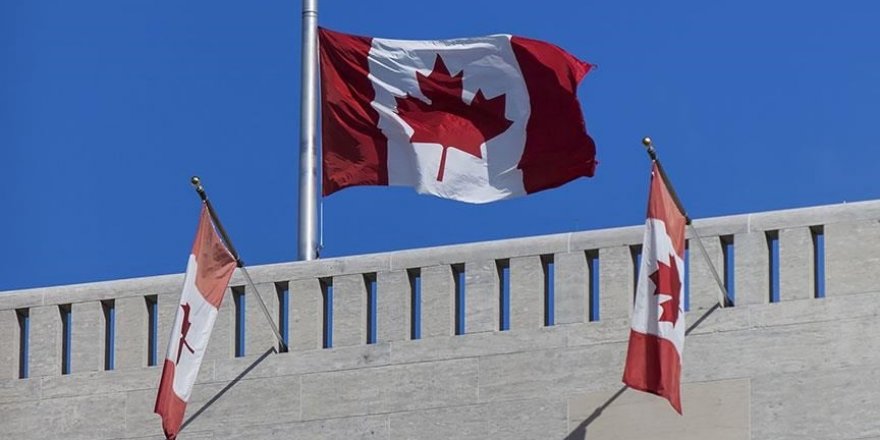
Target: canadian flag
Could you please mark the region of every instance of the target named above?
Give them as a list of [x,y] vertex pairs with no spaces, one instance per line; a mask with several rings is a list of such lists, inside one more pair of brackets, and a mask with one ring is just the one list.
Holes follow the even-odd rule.
[[497,35],[475,38],[427,41],[409,41],[362,37],[319,29],[322,106],[323,195],[354,185],[394,185],[414,187],[418,192],[473,203],[484,203],[557,187],[580,176],[592,176],[596,165],[594,141],[588,136],[576,92],[577,85],[592,67],[552,44],[509,35]]
[[162,417],[163,429],[168,439],[175,439],[181,427],[186,406],[193,388],[224,294],[237,263],[216,232],[206,206],[203,204],[196,236],[188,263],[178,309],[171,332],[154,411]]
[[641,263],[632,315],[632,322],[623,382],[630,387],[665,397],[677,412],[682,413],[680,393],[681,362],[685,336],[685,323],[683,305],[685,231],[686,219],[673,199],[655,162],[652,171],[648,208]]

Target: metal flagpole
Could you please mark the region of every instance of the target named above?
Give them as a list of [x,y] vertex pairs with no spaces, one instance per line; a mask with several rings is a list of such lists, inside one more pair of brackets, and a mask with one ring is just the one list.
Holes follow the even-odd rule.
[[719,306],[723,308],[727,305],[726,300],[729,297],[727,291],[721,279],[702,242],[702,238],[692,223],[692,219],[688,215],[676,193],[671,182],[667,176],[657,155],[651,137],[644,137],[642,142],[649,156],[656,164],[662,178],[674,202],[686,219],[686,224],[696,240],[697,243],[703,257],[707,263],[714,278],[720,290]]
[[302,0],[302,54],[301,77],[300,152],[298,242],[298,260],[314,260],[318,257],[317,230],[318,225],[317,214],[318,195],[316,134],[317,130],[317,75],[318,71],[317,58],[317,0]]
[[223,240],[236,262],[237,267],[241,270],[249,286],[255,294],[263,312],[274,334],[280,345],[280,352],[285,352],[289,349],[271,316],[271,315],[261,295],[245,267],[243,261],[237,252],[220,220],[215,211],[198,176],[192,176],[191,182],[201,199],[205,204],[209,214],[216,228],[220,233]]

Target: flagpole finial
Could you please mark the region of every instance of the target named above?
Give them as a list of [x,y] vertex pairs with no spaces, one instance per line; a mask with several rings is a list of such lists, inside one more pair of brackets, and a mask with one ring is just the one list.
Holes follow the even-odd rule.
[[657,160],[655,148],[654,148],[652,139],[647,136],[642,139],[642,143],[651,159],[655,161]]
[[204,187],[202,186],[200,178],[197,176],[192,176],[190,181],[195,190],[199,195],[202,200],[206,200],[206,195]]

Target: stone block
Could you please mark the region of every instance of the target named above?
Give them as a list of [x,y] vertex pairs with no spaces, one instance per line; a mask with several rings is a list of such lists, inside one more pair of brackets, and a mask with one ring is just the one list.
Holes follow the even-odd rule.
[[427,340],[400,341],[392,343],[392,359],[395,364],[430,361],[519,352],[564,347],[566,343],[567,333],[559,327],[546,327],[539,329],[515,329],[505,332],[483,333],[438,337]]
[[434,336],[446,336],[454,334],[455,290],[452,268],[448,265],[423,267],[421,271],[421,338],[426,338]]
[[525,257],[518,257],[510,259],[510,329],[529,328],[538,328],[544,326],[545,304],[545,274],[540,256],[529,256]]
[[[385,343],[345,347],[336,347],[332,349],[315,349],[288,353],[256,354],[243,358],[238,358],[223,362],[215,362],[215,379],[221,381],[231,381],[247,368],[250,368],[246,374],[249,379],[281,376],[298,375],[311,373],[340,371],[390,365],[391,352],[390,345]],[[265,358],[258,362],[260,357]]]
[[105,360],[105,339],[106,323],[101,302],[94,302],[76,303],[72,304],[71,321],[72,326],[70,356],[71,354],[71,369],[74,373],[104,370]]
[[476,359],[456,360],[433,362],[325,373],[309,374],[302,376],[302,400],[310,403],[303,406],[303,420],[356,416],[474,403],[477,398],[477,373],[478,363]]
[[[221,361],[233,358],[235,351],[235,303],[231,288],[227,288],[224,293],[223,300],[219,309],[218,313],[205,354],[204,360],[207,362],[217,360]],[[161,366],[168,346],[162,344],[159,348],[159,364]],[[160,323],[162,319],[163,307],[161,303],[163,297],[159,297]],[[170,331],[172,321],[163,329],[160,325],[160,333]],[[175,304],[174,317],[179,309],[179,297],[176,297],[177,304]],[[180,335],[175,335],[176,339]]]
[[487,421],[487,411],[488,405],[470,405],[406,412],[392,413],[389,417],[391,440],[432,440],[445,439],[468,440],[485,440],[489,434],[489,425]]
[[30,308],[30,329],[29,366],[29,377],[34,378],[45,376],[61,375],[61,367],[62,331],[60,311],[58,305],[50,305]]
[[[759,376],[769,374],[786,374],[819,369],[829,369],[871,365],[877,362],[876,352],[880,351],[880,337],[873,329],[876,325],[876,317],[872,316],[852,319],[842,318],[815,322],[807,322],[796,325],[787,324],[753,327],[743,330],[703,334],[693,334],[687,337],[684,353],[683,381],[689,382]],[[785,304],[770,304],[762,307],[781,310]],[[822,303],[811,299],[809,302]]]
[[[764,231],[754,231],[734,235],[734,269],[735,305],[758,304],[769,303],[770,295],[770,263],[768,242]],[[717,266],[719,274],[723,273],[723,266]],[[697,254],[691,254],[692,263]],[[691,287],[692,297],[691,304],[693,304],[693,287]],[[716,286],[715,292],[719,291]],[[713,304],[718,302],[717,298]]]
[[817,368],[795,374],[771,374],[752,379],[751,396],[751,414],[752,438],[759,439],[796,440],[808,438],[815,439],[864,439],[880,437],[880,420],[875,415],[876,396],[880,394],[880,366],[875,364],[867,368],[861,367],[841,369],[831,369]]
[[560,349],[532,351],[480,357],[480,376],[479,389],[481,402],[496,402],[534,398],[538,396],[564,395],[568,393],[606,388],[620,383],[626,352],[626,342]]
[[[116,314],[115,325],[115,369],[132,369],[147,366],[149,329],[147,303],[145,297],[136,296],[115,299]],[[164,355],[163,347],[157,346],[157,364]]]
[[[184,416],[184,425],[180,438],[185,439],[192,432],[218,431],[245,426],[264,425],[286,421],[298,421],[300,412],[300,376],[288,376],[269,378],[249,379],[245,376],[242,380],[231,382],[197,383],[194,388]],[[124,412],[115,424],[125,427],[126,437],[160,435],[162,431],[160,420],[153,412],[156,395],[156,389],[130,391],[125,394],[125,401],[120,405]]]
[[390,370],[379,368],[371,368],[338,372],[309,374],[302,376],[302,402],[309,402],[302,407],[302,420],[308,420],[377,414],[387,412],[388,404],[388,398],[387,394],[391,392],[391,379]]
[[[158,338],[159,340],[157,365],[161,367],[166,356],[173,325],[180,307],[180,291],[175,294],[160,294],[157,298],[158,322]],[[205,359],[213,359],[217,357],[224,331],[223,331],[219,321],[224,320],[223,313],[219,313],[212,336],[206,351]],[[228,314],[228,304],[232,300],[226,295],[223,302]],[[228,327],[228,317],[226,317],[226,324]],[[222,306],[221,312],[225,310]]]
[[826,296],[830,296],[880,290],[880,250],[880,223],[876,219],[852,222],[838,223],[832,223],[824,225],[825,245],[825,256]]
[[409,277],[406,270],[377,272],[377,337],[380,342],[396,341],[409,339],[411,330],[412,304],[412,294]]
[[555,396],[536,396],[540,399],[534,399],[506,402],[502,404],[487,404],[486,409],[488,428],[487,439],[502,440],[565,439],[567,424],[566,403],[562,398]]
[[483,404],[448,407],[390,414],[391,439],[410,440],[424,439],[429,440],[442,439],[471,440],[496,439],[500,440],[563,439],[565,434],[566,420],[565,403],[561,401],[533,400],[522,400],[496,404]]
[[555,320],[557,324],[580,323],[589,321],[590,305],[589,287],[590,274],[585,252],[580,251],[558,253],[554,255],[555,271]]
[[42,390],[41,386],[42,378],[22,379],[0,380],[0,404],[40,399],[42,395]]
[[[719,302],[720,294],[718,285],[711,271],[710,266],[695,239],[688,240],[689,266],[688,274],[689,280],[689,303],[691,311],[707,310]],[[719,237],[704,236],[702,241],[711,262],[723,283],[724,274],[724,264],[723,251]]]
[[338,347],[358,345],[366,344],[367,326],[367,291],[364,276],[359,274],[337,276],[333,278],[333,346]]
[[474,358],[434,362],[430,362],[388,367],[390,375],[390,387],[387,394],[388,402],[388,410],[393,412],[476,403],[478,396],[478,360]]
[[256,287],[268,311],[272,324],[267,321],[267,317],[260,304],[255,292],[250,287],[246,287],[246,299],[245,303],[246,315],[246,331],[245,335],[246,343],[246,352],[256,354],[261,353],[272,347],[278,347],[278,341],[272,328],[273,323],[278,329],[278,320],[279,316],[278,307],[278,294],[275,282],[257,283]]
[[582,440],[595,438],[624,440],[644,438],[692,440],[714,439],[721,440],[750,440],[750,387],[748,379],[681,384],[683,415],[679,416],[666,400],[658,396],[629,389],[615,397],[622,387],[576,395],[568,399],[568,440]]
[[813,236],[809,227],[780,229],[778,233],[779,259],[779,291],[780,301],[815,298],[815,272]]
[[289,282],[289,299],[290,341],[291,349],[295,351],[318,349],[323,346],[323,329],[324,321],[323,314],[324,302],[321,284],[318,279],[304,279]]
[[[3,423],[0,423],[0,438],[9,439],[79,439],[83,440],[121,438],[128,436],[124,426],[125,414],[125,393],[107,393],[101,395],[0,404],[0,414],[3,414]],[[155,390],[152,396],[155,400]]]
[[377,416],[355,417],[319,420],[293,423],[284,423],[261,426],[247,426],[222,430],[217,430],[216,438],[231,440],[250,440],[254,439],[267,440],[286,440],[290,439],[303,440],[345,439],[358,440],[389,440],[388,415],[379,415]]
[[20,344],[21,336],[18,315],[15,310],[0,310],[0,334],[4,335],[4,341],[0,346],[0,381],[17,379],[19,376],[19,354],[21,349]]
[[497,269],[495,260],[481,260],[477,261],[470,261],[465,264],[465,333],[489,332],[498,330],[500,321],[499,298],[499,283]]
[[599,313],[600,319],[630,316],[635,289],[634,277],[636,272],[630,246],[616,246],[618,247],[600,248],[599,253],[600,290]]

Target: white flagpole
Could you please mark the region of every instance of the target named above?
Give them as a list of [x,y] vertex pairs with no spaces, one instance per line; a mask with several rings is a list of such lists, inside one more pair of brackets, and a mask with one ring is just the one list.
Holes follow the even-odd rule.
[[302,54],[301,77],[300,158],[298,236],[298,260],[313,260],[318,257],[317,230],[318,226],[317,211],[318,200],[317,149],[316,143],[317,133],[317,76],[318,72],[317,55],[317,0],[302,0]]

